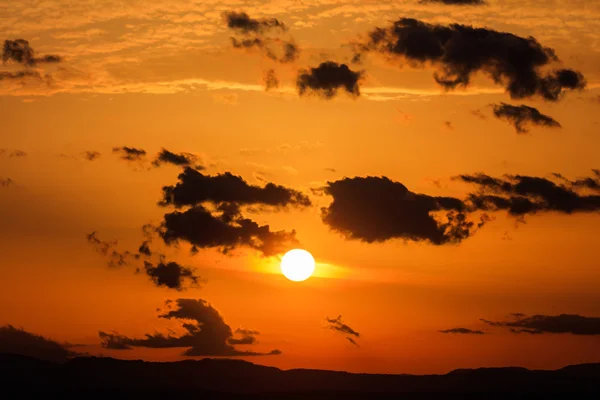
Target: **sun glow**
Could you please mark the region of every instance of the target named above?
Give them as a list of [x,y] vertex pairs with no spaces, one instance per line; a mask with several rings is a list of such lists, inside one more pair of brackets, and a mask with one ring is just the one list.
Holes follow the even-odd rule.
[[304,281],[312,275],[315,269],[315,261],[312,255],[308,251],[300,249],[294,249],[287,252],[281,259],[281,271],[285,277],[292,281],[299,282]]

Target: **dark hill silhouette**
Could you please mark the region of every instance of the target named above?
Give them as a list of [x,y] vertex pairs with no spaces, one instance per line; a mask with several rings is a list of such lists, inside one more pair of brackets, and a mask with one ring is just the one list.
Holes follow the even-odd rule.
[[298,369],[284,371],[277,368],[262,366],[241,360],[219,359],[188,360],[176,362],[147,362],[139,360],[129,361],[110,358],[86,357],[73,358],[62,365],[25,356],[2,354],[0,358],[0,375],[3,391],[25,393],[53,393],[87,395],[100,393],[109,394],[127,394],[147,398],[169,398],[180,396],[200,398],[313,399],[394,398],[398,395],[421,398],[431,398],[426,394],[439,393],[472,393],[519,394],[539,392],[600,392],[600,364],[589,364],[569,366],[555,371],[530,370],[523,368],[485,368],[456,370],[444,375],[407,375],[361,374],[320,370]]

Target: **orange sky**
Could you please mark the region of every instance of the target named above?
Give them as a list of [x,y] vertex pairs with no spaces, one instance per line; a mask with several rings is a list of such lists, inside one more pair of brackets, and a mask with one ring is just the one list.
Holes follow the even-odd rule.
[[[406,186],[411,192],[462,199],[477,188],[451,178],[460,174],[525,175],[550,179],[557,172],[571,180],[592,176],[598,165],[600,92],[600,4],[583,1],[489,0],[485,6],[449,6],[408,1],[309,0],[253,1],[63,1],[14,1],[0,12],[0,39],[26,39],[38,55],[57,54],[63,61],[26,66],[11,59],[0,66],[2,72],[35,71],[45,78],[0,79],[0,150],[0,235],[0,324],[11,324],[62,342],[85,344],[85,351],[114,357],[165,360],[181,359],[183,348],[115,350],[101,348],[98,331],[116,331],[131,338],[172,329],[181,334],[180,322],[156,318],[166,299],[189,298],[208,300],[230,327],[261,331],[257,344],[238,348],[262,352],[280,348],[282,355],[247,357],[253,362],[285,368],[322,368],[360,372],[437,373],[465,367],[517,365],[534,368],[555,368],[568,364],[600,361],[600,336],[564,333],[516,334],[479,320],[505,321],[510,313],[600,317],[600,273],[597,254],[600,220],[598,212],[543,212],[526,216],[524,225],[504,210],[489,213],[494,219],[464,241],[439,245],[397,237],[375,244],[345,237],[323,222],[321,208],[329,206],[333,197],[318,192],[326,183],[353,177],[384,176]],[[268,257],[245,245],[225,255],[216,248],[204,248],[191,256],[189,242],[171,247],[155,236],[152,249],[196,271],[203,283],[180,291],[157,286],[133,265],[112,269],[85,239],[94,230],[103,241],[118,240],[118,249],[135,251],[143,240],[142,225],[159,225],[170,208],[157,206],[163,186],[176,184],[182,168],[168,164],[155,169],[149,163],[161,149],[196,154],[206,176],[229,172],[260,188],[268,181],[303,193],[312,201],[309,207],[243,210],[244,216],[277,231],[294,229],[301,248],[311,251],[317,262],[316,275],[301,284],[288,281],[278,272],[278,255]],[[369,54],[361,64],[351,64],[352,46],[370,31],[405,17],[443,25],[458,23],[535,38],[544,46],[553,48],[561,61],[555,66],[580,71],[587,81],[586,89],[567,92],[558,102],[535,96],[512,100],[502,84],[495,84],[484,72],[475,73],[469,87],[445,91],[433,80],[436,65],[400,65],[380,54]],[[223,12],[244,11],[255,19],[274,18],[285,23],[300,52],[296,61],[279,64],[256,49],[233,49]],[[297,71],[331,60],[364,72],[358,97],[340,91],[331,100],[317,94],[299,96],[296,86]],[[561,129],[530,125],[528,134],[518,134],[507,121],[494,117],[490,104],[530,105],[559,122]],[[327,324],[326,318],[339,316],[360,335],[355,346]],[[111,150],[120,145],[144,149],[148,155],[142,163],[124,161]],[[272,68],[280,81],[279,87],[265,92],[263,74]],[[439,333],[457,327],[486,331],[484,335]],[[85,151],[98,151],[102,156],[90,162],[81,155]],[[11,156],[18,149],[27,156]]]

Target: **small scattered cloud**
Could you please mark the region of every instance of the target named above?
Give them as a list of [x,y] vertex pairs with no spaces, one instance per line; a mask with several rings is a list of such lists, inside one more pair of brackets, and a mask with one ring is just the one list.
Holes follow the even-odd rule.
[[270,69],[264,72],[263,81],[265,85],[265,90],[270,91],[268,90],[274,89],[279,87],[279,80],[276,75],[274,69]]
[[343,322],[341,314],[335,318],[331,318],[327,317],[326,320],[329,329],[333,330],[342,334],[346,336],[344,337],[351,343],[358,346],[356,339],[360,337],[360,333],[356,331],[347,324]]
[[180,167],[189,167],[193,168],[197,170],[203,170],[204,167],[201,162],[197,156],[191,153],[181,152],[183,153],[174,153],[164,148],[158,153],[155,159],[152,163],[153,166],[158,167],[165,164],[171,164]]
[[541,113],[535,108],[524,105],[516,106],[504,103],[493,104],[493,111],[495,116],[500,119],[504,119],[510,122],[515,128],[517,133],[522,134],[528,132],[527,125],[543,126],[553,128],[559,128],[562,126],[558,122],[551,117]]
[[0,157],[17,158],[27,157],[27,153],[21,150],[15,149],[10,149],[0,148]]
[[5,40],[3,48],[3,53],[2,58],[4,63],[11,61],[29,67],[33,67],[39,64],[46,63],[57,63],[63,60],[59,55],[51,55],[37,56],[27,40],[23,39],[16,39],[14,40]]
[[346,64],[341,64],[331,61],[327,61],[314,68],[303,69],[299,71],[296,84],[300,95],[308,93],[313,93],[328,99],[335,97],[341,88],[350,95],[356,97],[360,95],[359,82],[363,76],[363,72],[351,70]]
[[222,13],[227,26],[236,35],[231,37],[231,41],[234,48],[259,49],[263,55],[274,61],[282,63],[289,63],[295,61],[299,54],[299,50],[284,23],[274,18],[267,18],[257,19],[250,17],[247,13],[243,12],[230,11]]
[[0,187],[5,188],[16,186],[16,184],[14,180],[10,178],[0,178]]
[[83,158],[88,161],[94,161],[100,158],[101,157],[101,153],[96,151],[88,151],[90,150],[83,152],[82,155]]
[[121,147],[113,147],[112,151],[116,154],[123,160],[132,162],[144,160],[148,152],[140,148],[136,148],[132,147],[123,146]]

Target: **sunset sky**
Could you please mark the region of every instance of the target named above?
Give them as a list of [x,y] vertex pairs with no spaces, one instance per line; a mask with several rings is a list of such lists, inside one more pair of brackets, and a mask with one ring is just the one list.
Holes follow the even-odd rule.
[[[453,369],[486,366],[557,368],[570,364],[600,361],[600,155],[600,2],[577,0],[396,1],[348,0],[210,1],[25,0],[7,2],[0,10],[0,40],[5,40],[0,75],[0,325],[8,324],[73,346],[75,352],[119,358],[169,361],[197,357],[236,357],[281,368],[314,368],[376,373],[444,373]],[[314,275],[304,282],[291,282],[280,273],[280,256],[294,247],[310,251],[317,263]]]

